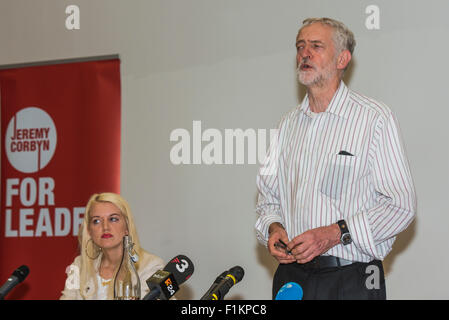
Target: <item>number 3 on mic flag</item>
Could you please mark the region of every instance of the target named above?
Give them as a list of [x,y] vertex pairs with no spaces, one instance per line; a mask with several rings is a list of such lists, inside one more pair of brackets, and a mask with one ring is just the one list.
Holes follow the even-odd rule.
[[185,272],[185,270],[189,267],[189,263],[184,259],[182,259],[181,258],[180,263],[176,264],[176,269],[181,273]]

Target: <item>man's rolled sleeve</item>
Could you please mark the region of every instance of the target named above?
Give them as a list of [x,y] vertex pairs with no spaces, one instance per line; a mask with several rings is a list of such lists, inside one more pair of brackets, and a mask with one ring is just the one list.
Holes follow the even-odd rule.
[[376,196],[375,201],[376,205],[368,210],[355,215],[348,219],[347,223],[355,245],[364,253],[382,261],[388,253],[390,248],[397,235],[408,227],[416,215],[416,194],[409,167],[400,138],[397,123],[394,117],[390,112],[388,119],[380,118],[376,128],[376,135],[371,152],[371,159],[370,163],[372,175],[372,181]]
[[258,201],[256,208],[256,212],[258,216],[255,226],[257,233],[257,238],[262,245],[267,246],[269,235],[269,228],[271,224],[277,222],[283,225],[285,225],[280,213],[280,205],[278,187],[276,175],[265,175],[259,174],[257,177],[257,185],[259,190]]

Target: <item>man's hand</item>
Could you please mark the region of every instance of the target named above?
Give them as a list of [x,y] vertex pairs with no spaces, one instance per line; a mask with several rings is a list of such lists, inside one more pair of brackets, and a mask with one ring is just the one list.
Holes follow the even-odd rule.
[[291,250],[294,259],[299,263],[303,264],[324,253],[336,245],[340,243],[340,230],[337,224],[334,224],[329,226],[312,229],[305,232],[296,237],[286,245],[290,251]]
[[279,239],[286,243],[290,242],[289,241],[287,233],[281,224],[277,223],[272,223],[274,224],[270,225],[269,234],[268,245],[267,245],[269,253],[281,264],[286,264],[290,263],[295,262],[295,258],[291,255],[287,254],[284,250],[275,247],[274,244],[279,241]]

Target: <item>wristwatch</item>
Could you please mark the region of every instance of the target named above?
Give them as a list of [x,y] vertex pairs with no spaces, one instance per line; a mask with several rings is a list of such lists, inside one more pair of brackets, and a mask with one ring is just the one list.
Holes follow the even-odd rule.
[[345,221],[346,220],[339,220],[337,223],[340,229],[341,234],[340,238],[341,244],[346,245],[352,243],[352,238],[349,232],[349,230]]

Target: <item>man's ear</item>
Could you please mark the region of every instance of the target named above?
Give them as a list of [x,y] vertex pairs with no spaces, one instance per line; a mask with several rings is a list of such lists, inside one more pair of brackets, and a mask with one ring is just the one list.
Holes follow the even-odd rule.
[[343,50],[339,55],[337,59],[337,69],[342,70],[344,70],[347,66],[352,58],[352,56],[349,50]]

